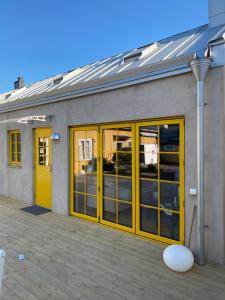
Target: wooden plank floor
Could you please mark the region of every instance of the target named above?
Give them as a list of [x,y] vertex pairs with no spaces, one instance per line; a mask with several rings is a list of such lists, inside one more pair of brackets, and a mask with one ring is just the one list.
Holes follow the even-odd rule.
[[[85,221],[69,217],[65,217],[52,213],[45,214],[40,216],[33,216],[20,210],[26,204],[1,197],[0,202],[0,248],[4,248],[7,254],[1,299],[24,299],[28,300],[39,299],[52,299],[109,300],[120,300],[125,299],[134,300],[139,299],[143,300],[172,299],[205,299],[225,299],[225,268],[214,264],[208,264],[204,267],[195,266],[190,272],[183,274],[178,274],[167,269],[162,261],[163,246],[125,233]],[[25,260],[19,261],[16,256],[21,253],[25,254]]]

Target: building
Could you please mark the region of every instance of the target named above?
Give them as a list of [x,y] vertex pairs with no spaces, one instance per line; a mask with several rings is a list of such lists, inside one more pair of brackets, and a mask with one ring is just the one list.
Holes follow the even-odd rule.
[[225,210],[224,206],[225,158],[224,112],[225,108],[225,67],[225,0],[209,0],[209,24],[85,66],[26,86],[21,77],[16,81],[14,90],[0,95],[0,179],[0,194],[9,197],[48,208],[58,213],[83,218],[154,240],[166,243],[178,243],[188,245],[198,256],[199,264],[204,264],[204,258],[224,264],[225,256]]

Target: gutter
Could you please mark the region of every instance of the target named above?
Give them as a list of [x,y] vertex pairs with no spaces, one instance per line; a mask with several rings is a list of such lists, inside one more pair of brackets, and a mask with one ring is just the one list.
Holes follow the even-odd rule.
[[204,193],[204,141],[205,143],[204,134],[204,113],[205,97],[204,93],[205,85],[205,78],[211,64],[212,59],[208,58],[202,58],[200,59],[195,59],[190,62],[190,66],[195,77],[197,84],[197,185],[198,189],[197,198],[197,240],[198,254],[197,263],[202,266],[205,264],[204,243],[205,226],[204,219],[204,208],[205,204]]
[[177,65],[170,66],[166,68],[154,71],[147,72],[143,73],[120,79],[115,79],[111,81],[97,84],[93,86],[85,87],[68,92],[55,95],[52,95],[36,99],[21,99],[10,102],[0,104],[0,114],[21,109],[31,107],[62,101],[76,98],[94,94],[126,87],[151,81],[177,75],[187,73],[192,71],[187,61],[185,63]]

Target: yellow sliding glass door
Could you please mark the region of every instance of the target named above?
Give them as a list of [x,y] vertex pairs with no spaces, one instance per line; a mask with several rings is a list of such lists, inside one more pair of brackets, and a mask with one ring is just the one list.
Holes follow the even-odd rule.
[[71,214],[95,221],[98,221],[98,176],[97,178],[98,170],[98,127],[85,127],[81,128],[75,128],[71,130],[72,149],[71,153],[72,161],[73,161],[72,168],[72,174],[71,183],[73,187],[72,192],[72,209]]
[[138,123],[136,133],[136,206],[137,216],[136,233],[143,236],[159,240],[168,243],[178,242],[183,243],[184,237],[184,158],[184,133],[183,120],[167,120],[163,121],[158,121]]
[[115,124],[101,127],[100,178],[100,222],[104,224],[131,232],[135,232],[135,190],[134,175],[135,163],[134,156],[135,151],[134,146],[134,125],[130,124]]
[[184,123],[183,119],[171,119],[145,122],[138,122],[71,128],[71,214],[146,237],[168,243],[184,243]]

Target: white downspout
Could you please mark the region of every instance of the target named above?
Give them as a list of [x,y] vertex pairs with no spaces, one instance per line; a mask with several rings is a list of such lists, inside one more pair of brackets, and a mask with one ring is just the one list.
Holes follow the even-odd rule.
[[209,58],[202,58],[200,59],[196,59],[190,62],[190,66],[197,82],[197,186],[198,190],[197,199],[197,238],[198,258],[197,263],[202,266],[205,262],[204,253],[204,231],[205,227],[204,220],[204,107],[205,103],[204,96],[204,81],[212,60]]

